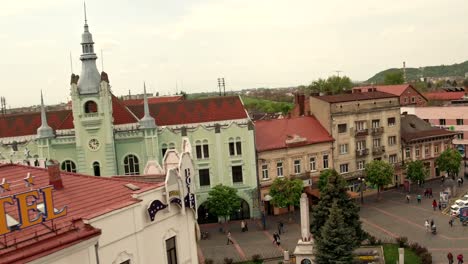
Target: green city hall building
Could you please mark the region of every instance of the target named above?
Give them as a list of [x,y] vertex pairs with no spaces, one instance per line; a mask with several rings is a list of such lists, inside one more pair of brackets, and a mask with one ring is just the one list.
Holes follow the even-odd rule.
[[147,164],[161,164],[167,149],[182,149],[183,138],[187,138],[191,145],[193,160],[197,174],[194,178],[199,209],[199,220],[204,223],[216,219],[207,213],[203,204],[207,199],[210,188],[218,184],[236,187],[243,206],[230,217],[235,219],[258,216],[256,164],[253,125],[239,96],[216,97],[196,100],[148,100],[153,98],[148,98],[144,87],[144,99],[139,103],[127,103],[113,95],[108,76],[105,72],[99,72],[96,66],[97,57],[94,50],[93,38],[85,21],[81,44],[82,52],[80,59],[82,63],[81,75],[71,75],[70,86],[71,106],[61,110],[47,111],[41,93],[41,112],[25,112],[0,116],[0,163],[17,163],[33,166],[44,166],[47,159],[60,161],[61,170],[99,176],[134,175],[144,175]]

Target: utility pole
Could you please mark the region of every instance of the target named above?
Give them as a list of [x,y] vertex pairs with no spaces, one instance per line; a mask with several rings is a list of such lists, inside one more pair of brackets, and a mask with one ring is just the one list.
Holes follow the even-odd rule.
[[340,77],[340,73],[344,71],[339,70],[335,70],[335,72],[336,72],[338,77]]
[[218,80],[218,82],[219,96],[221,96],[222,95],[222,91],[223,91],[223,96],[227,95],[226,94],[225,87],[225,81],[224,77],[216,79]]

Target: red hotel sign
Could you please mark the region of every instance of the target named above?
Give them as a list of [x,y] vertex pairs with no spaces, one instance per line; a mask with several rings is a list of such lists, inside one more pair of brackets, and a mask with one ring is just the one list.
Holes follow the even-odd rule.
[[[8,203],[12,205],[16,203],[18,208],[19,222],[19,228],[21,229],[42,223],[43,222],[58,218],[66,215],[67,211],[67,207],[66,206],[59,210],[54,209],[53,198],[52,194],[53,186],[48,186],[41,189],[29,191],[11,196],[1,197],[0,200],[0,235],[6,234],[11,232],[7,224],[6,215],[5,204]],[[45,206],[44,213],[40,212],[37,208],[37,200],[42,193],[43,201]],[[36,218],[30,220],[29,211],[34,210],[38,213]],[[33,198],[31,203],[28,203],[28,198]]]

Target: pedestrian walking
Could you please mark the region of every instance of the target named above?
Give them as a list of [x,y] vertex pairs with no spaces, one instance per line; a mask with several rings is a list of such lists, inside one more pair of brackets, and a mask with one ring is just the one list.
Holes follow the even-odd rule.
[[449,264],[453,264],[454,260],[453,254],[450,252],[447,254],[447,257]]
[[424,197],[426,197],[427,199],[428,195],[428,189],[425,189],[424,193]]
[[411,202],[410,201],[410,195],[408,194],[407,193],[406,198],[407,203]]
[[433,196],[432,192],[432,188],[429,188],[428,192],[429,190],[429,193],[428,194],[431,199]]
[[450,251],[447,255],[447,257],[449,264],[453,264],[453,259],[454,261],[452,253]]
[[440,200],[439,201],[438,206],[440,212],[442,208],[442,204]]
[[284,227],[284,223],[280,221],[280,227],[281,233],[285,233]]
[[460,254],[457,256],[458,264],[463,264],[464,260],[463,262],[463,256],[464,255]]
[[248,225],[246,221],[245,223],[245,230],[247,233],[248,229]]
[[419,205],[421,202],[422,197],[421,196],[419,193],[417,196],[417,201]]
[[453,227],[453,219],[452,217],[449,221],[450,228],[451,227]]
[[241,222],[241,231],[244,232],[245,232],[245,222],[243,219]]
[[435,211],[437,207],[437,201],[434,199],[432,203],[433,209]]
[[280,237],[278,233],[276,231],[273,235],[273,239],[275,240],[272,242],[278,246],[280,245]]
[[429,220],[425,220],[425,224],[424,225],[426,229],[426,231],[428,231],[429,233],[430,229],[430,225],[428,221]]
[[431,227],[434,226],[434,220],[432,218],[430,224]]
[[462,182],[461,178],[459,178],[457,179],[458,187],[461,187]]
[[231,244],[229,243],[234,244],[234,242],[232,240],[231,232],[229,230],[227,233],[227,245]]

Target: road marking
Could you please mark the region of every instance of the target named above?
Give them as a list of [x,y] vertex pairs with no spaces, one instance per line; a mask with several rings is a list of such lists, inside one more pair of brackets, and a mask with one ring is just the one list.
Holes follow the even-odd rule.
[[373,223],[366,219],[362,217],[360,217],[361,221],[369,225],[374,227],[392,237],[395,238],[399,237],[399,235],[397,235],[382,227],[378,225]]
[[242,260],[247,261],[247,258],[244,252],[238,243],[231,234],[231,239],[234,243],[233,245],[235,248],[238,254],[241,256]]

